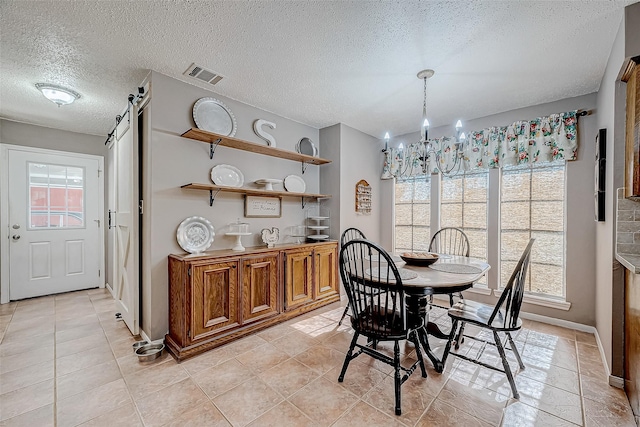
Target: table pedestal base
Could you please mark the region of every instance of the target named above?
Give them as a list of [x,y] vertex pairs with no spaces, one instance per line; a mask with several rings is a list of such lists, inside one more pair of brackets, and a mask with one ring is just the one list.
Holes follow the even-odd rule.
[[428,336],[432,335],[437,338],[442,339],[448,339],[449,335],[442,332],[436,324],[429,321],[429,311],[428,296],[422,295],[408,295],[407,304],[409,315],[415,315],[419,316],[425,320],[425,326],[417,330],[418,339],[425,353],[432,363],[436,372],[441,373],[444,368],[442,361],[437,357],[430,347]]

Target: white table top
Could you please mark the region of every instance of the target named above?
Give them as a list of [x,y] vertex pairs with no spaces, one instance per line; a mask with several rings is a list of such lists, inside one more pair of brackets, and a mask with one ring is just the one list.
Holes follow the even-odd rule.
[[478,273],[452,273],[440,271],[428,267],[411,265],[407,265],[404,261],[396,262],[398,269],[404,269],[412,271],[418,274],[418,277],[408,280],[403,280],[403,285],[408,287],[412,286],[419,287],[444,288],[461,286],[472,284],[481,278],[490,269],[490,265],[481,260],[475,258],[449,255],[441,255],[439,260],[434,264],[457,264],[473,266],[478,268],[482,271]]

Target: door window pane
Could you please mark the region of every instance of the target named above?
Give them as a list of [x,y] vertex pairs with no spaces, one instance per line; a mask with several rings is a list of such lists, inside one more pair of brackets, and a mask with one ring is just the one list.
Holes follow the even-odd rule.
[[84,204],[85,184],[84,176],[85,172],[84,168],[69,166],[38,163],[29,163],[29,219],[28,223],[30,229],[42,229],[81,228],[85,226]]

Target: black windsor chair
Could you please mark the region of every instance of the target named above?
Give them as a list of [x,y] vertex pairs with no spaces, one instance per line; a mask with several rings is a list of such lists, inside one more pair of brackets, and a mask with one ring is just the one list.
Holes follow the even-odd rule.
[[[366,239],[364,233],[358,229],[353,227],[347,229],[343,232],[341,236],[340,242],[341,248],[348,242],[352,240],[359,239]],[[349,303],[348,301],[343,313],[338,323],[339,327],[342,324],[343,320],[347,314],[349,309]]]
[[[433,236],[430,242],[428,251],[443,254],[462,256],[468,257],[470,252],[470,247],[468,237],[461,229],[453,227],[446,227],[437,231]],[[453,294],[449,295],[450,301],[450,306],[454,305]],[[457,295],[459,299],[463,299],[462,293],[458,291]]]
[[[419,316],[407,316],[405,294],[400,273],[388,253],[375,243],[365,240],[353,240],[342,246],[339,260],[341,277],[346,289],[352,312],[351,323],[355,332],[345,359],[338,381],[342,383],[350,361],[364,353],[394,367],[395,391],[395,414],[401,416],[401,386],[410,376],[419,364],[422,372],[422,377],[427,378],[416,330],[424,327],[424,319]],[[409,339],[415,346],[417,361],[408,367],[403,367],[400,362],[399,341]],[[393,358],[376,349],[376,343],[383,341],[394,341]],[[368,342],[362,345],[357,342],[360,335],[367,337]]]
[[[530,240],[514,270],[495,307],[484,304],[468,301],[460,301],[447,311],[452,320],[452,328],[443,355],[443,365],[449,354],[493,370],[506,374],[508,380],[515,399],[519,399],[519,394],[516,387],[513,375],[506,357],[505,348],[512,350],[518,362],[520,369],[525,368],[518,351],[511,336],[510,332],[519,330],[523,324],[519,316],[524,293],[524,287],[530,258],[531,248],[535,239]],[[466,322],[493,331],[493,342],[468,335],[464,336],[484,343],[475,359],[455,352],[450,352],[452,343],[460,337],[460,333],[456,331],[459,325],[461,326]],[[487,344],[494,345],[497,349],[502,361],[503,369],[490,365],[479,360]],[[499,332],[505,333],[510,349],[503,344]]]

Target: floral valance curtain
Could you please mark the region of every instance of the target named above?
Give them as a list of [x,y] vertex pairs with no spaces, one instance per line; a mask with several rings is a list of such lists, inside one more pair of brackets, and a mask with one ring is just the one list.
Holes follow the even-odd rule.
[[[462,157],[461,170],[468,171],[485,168],[498,168],[504,166],[540,162],[549,162],[557,160],[575,160],[577,156],[577,111],[571,111],[525,121],[518,121],[508,126],[487,128],[483,130],[470,132],[466,141],[462,146]],[[392,147],[386,151],[382,175],[382,179],[420,175],[428,173],[437,173],[441,170],[449,170],[455,162],[455,138],[443,137],[429,141],[432,147],[439,155],[440,161],[435,160],[437,156],[432,154],[427,158],[424,154],[424,144],[420,142],[412,143],[402,151]]]

